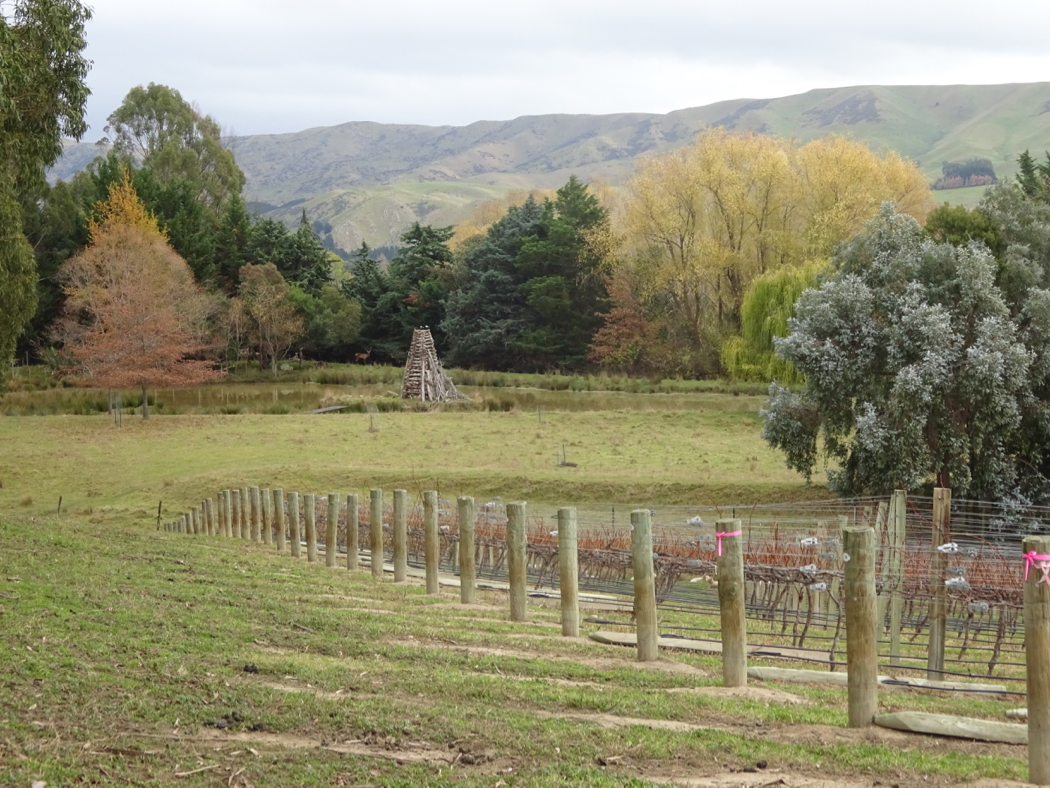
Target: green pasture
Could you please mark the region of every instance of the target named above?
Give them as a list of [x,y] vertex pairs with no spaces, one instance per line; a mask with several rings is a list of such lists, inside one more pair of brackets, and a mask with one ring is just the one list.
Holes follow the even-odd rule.
[[[1025,778],[1026,748],[846,729],[846,694],[842,688],[754,685],[746,694],[719,693],[720,665],[714,657],[671,651],[649,666],[633,662],[633,651],[560,636],[556,609],[530,606],[528,624],[508,623],[505,594],[483,591],[477,605],[462,608],[451,588],[429,598],[418,583],[400,584],[294,559],[248,542],[156,532],[137,524],[103,523],[73,513],[62,518],[0,516],[0,614],[7,646],[0,653],[0,784],[241,786],[284,785],[639,785],[756,769],[762,762],[764,784],[806,775],[841,785],[939,784]],[[945,711],[999,719],[1011,702],[886,690],[882,708]],[[680,614],[662,614],[666,624],[684,623]]]

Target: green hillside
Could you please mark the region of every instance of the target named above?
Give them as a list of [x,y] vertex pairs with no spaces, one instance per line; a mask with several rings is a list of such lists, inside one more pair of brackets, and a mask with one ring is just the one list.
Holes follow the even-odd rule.
[[[890,148],[914,159],[931,181],[940,176],[943,161],[989,158],[1000,178],[1013,176],[1017,154],[1028,148],[1039,155],[1050,147],[1050,83],[977,86],[869,86],[823,89],[775,99],[740,99],[663,114],[569,115],[527,116],[508,121],[482,121],[458,128],[354,122],[281,135],[257,135],[234,138],[230,144],[247,178],[246,198],[262,206],[268,215],[292,221],[305,209],[310,219],[331,223],[336,244],[351,250],[363,240],[376,247],[396,242],[399,232],[416,220],[443,226],[461,221],[479,201],[501,196],[511,189],[557,188],[574,173],[584,179],[601,177],[616,185],[630,175],[639,156],[663,152],[690,142],[701,129],[713,125],[792,137],[804,142],[834,132],[865,140],[875,149]],[[99,151],[93,144],[72,145],[51,176],[68,177]],[[981,187],[938,192],[938,199],[972,206],[980,198]]]

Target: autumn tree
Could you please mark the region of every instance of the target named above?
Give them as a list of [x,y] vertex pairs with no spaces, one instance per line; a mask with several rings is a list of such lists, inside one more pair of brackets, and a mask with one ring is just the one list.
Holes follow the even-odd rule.
[[271,366],[276,376],[277,363],[285,357],[297,339],[304,333],[304,322],[291,297],[291,289],[273,263],[261,264],[246,264],[239,273],[240,283],[237,297],[233,300],[230,316],[235,328],[244,338],[249,346],[258,356],[261,367]]
[[80,138],[85,131],[84,110],[89,91],[84,83],[90,63],[83,55],[85,24],[91,15],[89,8],[75,0],[17,0],[0,6],[0,383],[6,377],[18,338],[37,306],[37,275],[33,250],[23,232],[23,214],[19,201],[42,184],[44,171],[62,152],[62,137]]
[[736,134],[720,128],[703,132],[691,146],[642,161],[626,189],[620,225],[623,239],[618,265],[633,268],[647,315],[663,324],[662,336],[679,357],[694,359],[695,366],[685,374],[709,374],[719,371],[721,343],[741,330],[741,307],[750,281],[767,271],[829,257],[837,244],[859,231],[885,201],[897,201],[903,210],[922,220],[930,206],[928,185],[913,164],[892,153],[877,156],[863,144],[833,135],[804,145],[759,134]]
[[220,375],[209,361],[195,357],[204,350],[197,322],[204,294],[197,287],[187,264],[167,243],[154,217],[143,208],[127,176],[111,188],[109,199],[98,208],[99,219],[90,223],[90,245],[80,254],[66,262],[60,272],[66,299],[62,315],[53,332],[71,363],[71,376],[92,386],[110,388],[139,388],[143,397],[143,417],[148,419],[148,388],[201,384]]

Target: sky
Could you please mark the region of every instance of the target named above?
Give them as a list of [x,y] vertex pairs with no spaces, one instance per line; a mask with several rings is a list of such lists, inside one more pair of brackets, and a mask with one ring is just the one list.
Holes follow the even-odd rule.
[[552,113],[664,112],[738,98],[773,98],[818,88],[870,84],[981,84],[1050,81],[1050,48],[1046,44],[1050,4],[1039,1],[843,0],[530,0],[526,2],[446,0],[87,0],[95,15],[88,25],[88,56],[91,60],[88,142],[103,137],[107,118],[133,86],[153,82],[169,85],[218,121],[229,135],[284,133],[354,121],[448,125]]

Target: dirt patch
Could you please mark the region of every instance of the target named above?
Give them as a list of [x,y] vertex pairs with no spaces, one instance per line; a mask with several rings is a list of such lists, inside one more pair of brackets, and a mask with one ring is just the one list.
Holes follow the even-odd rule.
[[641,726],[656,730],[663,730],[686,733],[698,730],[727,730],[716,726],[698,725],[670,720],[645,719],[625,717],[609,714],[559,713],[536,711],[536,716],[541,718],[573,720],[592,724],[606,728],[619,728],[635,726]]
[[203,730],[194,735],[173,737],[183,741],[195,741],[251,744],[286,749],[322,749],[337,753],[379,758],[403,764],[424,763],[438,763],[451,764],[462,760],[462,754],[439,748],[427,742],[403,742],[375,737],[365,739],[334,742],[288,734],[257,732],[230,733]]
[[654,782],[672,785],[682,788],[770,788],[781,788],[871,788],[872,784],[871,780],[860,782],[833,778],[811,777],[787,773],[775,770],[750,773],[732,772],[703,777],[673,777],[665,778],[645,776]]
[[666,691],[673,693],[700,695],[759,701],[789,705],[805,705],[809,702],[802,697],[780,690],[762,687],[749,686],[741,687],[717,687],[672,688]]
[[317,699],[330,700],[351,700],[360,698],[367,695],[364,693],[360,693],[347,690],[337,690],[333,692],[322,691],[312,687],[306,686],[299,686],[275,683],[264,683],[264,686],[280,691],[290,693],[313,694]]

